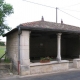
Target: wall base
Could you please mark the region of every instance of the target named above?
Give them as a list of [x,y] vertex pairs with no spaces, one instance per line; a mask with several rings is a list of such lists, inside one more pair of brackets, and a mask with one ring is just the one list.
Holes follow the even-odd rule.
[[79,70],[80,66],[80,59],[78,58],[79,59],[74,59],[73,62],[74,68],[78,68]]
[[46,63],[32,63],[34,64],[30,66],[30,73],[33,74],[38,74],[45,73],[56,72],[65,71],[69,69],[69,61],[62,61],[58,63],[57,61],[52,61],[54,62]]
[[28,66],[21,65],[20,68],[20,75],[30,75],[30,67]]

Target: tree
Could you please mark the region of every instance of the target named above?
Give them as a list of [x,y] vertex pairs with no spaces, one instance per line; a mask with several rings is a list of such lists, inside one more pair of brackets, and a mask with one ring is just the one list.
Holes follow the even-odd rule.
[[6,29],[7,30],[8,30],[9,32],[10,28],[9,26],[5,24],[5,18],[11,14],[13,13],[13,7],[9,4],[4,1],[5,0],[0,0],[0,36],[4,34]]

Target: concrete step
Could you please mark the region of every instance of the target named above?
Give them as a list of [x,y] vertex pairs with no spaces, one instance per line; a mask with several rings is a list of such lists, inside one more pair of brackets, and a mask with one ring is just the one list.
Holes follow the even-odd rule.
[[3,73],[5,74],[11,72],[7,69],[0,69],[0,74]]
[[16,71],[13,67],[11,71],[10,66],[4,65],[0,65],[0,75],[3,74],[12,74],[10,73],[17,75],[18,74],[17,69]]
[[9,77],[13,77],[14,76],[13,73],[11,73],[9,69],[0,69],[0,79],[3,78]]
[[5,63],[0,63],[0,75],[1,75],[5,74],[3,75],[10,74],[10,71],[9,66],[5,65],[3,64]]

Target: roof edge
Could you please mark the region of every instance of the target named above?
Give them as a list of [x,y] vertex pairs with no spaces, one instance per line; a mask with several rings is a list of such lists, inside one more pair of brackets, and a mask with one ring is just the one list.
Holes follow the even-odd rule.
[[19,29],[17,27],[8,32],[4,34],[3,33],[3,37],[4,37],[13,32]]
[[25,26],[24,28],[24,26],[20,24],[20,25],[10,31],[7,33],[3,35],[3,37],[7,36],[9,34],[14,32],[18,30],[18,27],[19,27],[23,30],[36,31],[53,31],[65,33],[73,33],[80,34],[80,31],[77,31],[73,30],[75,31],[70,30],[66,30],[56,29],[47,28],[37,27]]

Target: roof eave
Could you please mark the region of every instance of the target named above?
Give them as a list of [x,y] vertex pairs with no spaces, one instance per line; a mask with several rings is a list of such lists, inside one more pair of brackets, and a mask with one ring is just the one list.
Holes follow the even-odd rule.
[[52,31],[65,33],[73,33],[80,34],[80,31],[78,31],[66,30],[58,29],[46,28],[35,27],[25,26],[26,27],[22,26],[21,25],[21,29],[24,30],[37,31]]
[[57,29],[47,28],[37,27],[25,26],[20,25],[10,31],[2,36],[4,37],[10,34],[11,33],[12,33],[18,30],[18,28],[19,26],[22,30],[35,31],[52,31],[64,33],[73,33],[80,34],[80,31],[76,31],[68,30]]
[[17,26],[16,28],[15,28],[3,35],[3,37],[7,36],[9,34],[18,30]]

